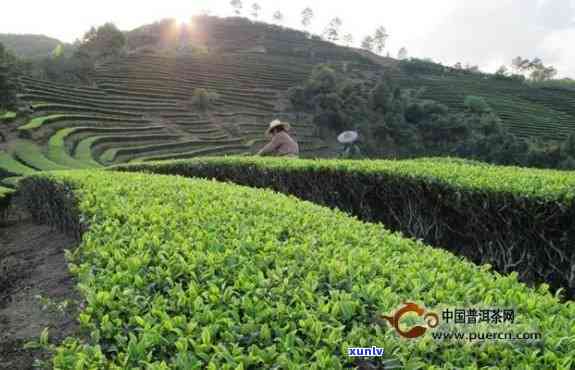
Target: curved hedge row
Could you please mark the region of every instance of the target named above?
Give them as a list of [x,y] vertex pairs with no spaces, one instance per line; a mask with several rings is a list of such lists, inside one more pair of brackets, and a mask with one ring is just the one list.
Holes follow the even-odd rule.
[[4,151],[0,151],[0,175],[3,176],[5,175],[1,172],[7,172],[8,176],[19,175],[25,175],[32,174],[36,172],[36,170],[24,164],[17,160],[10,154]]
[[518,271],[522,280],[533,282],[548,282],[554,288],[564,288],[568,297],[575,297],[575,249],[575,172],[570,172],[493,166],[485,164],[468,165],[460,161],[438,160],[377,161],[299,160],[237,157],[233,158],[198,158],[193,160],[119,166],[114,169],[129,171],[148,171],[163,174],[213,178],[256,187],[267,187],[308,200],[344,210],[365,220],[381,222],[391,228],[465,256],[478,263],[490,263],[500,272]]
[[17,115],[16,112],[8,111],[1,114],[0,115],[0,123],[3,122],[10,122],[15,119]]
[[77,168],[85,168],[100,167],[91,162],[83,162],[73,158],[69,152],[69,148],[65,141],[68,137],[76,132],[77,128],[72,127],[59,130],[53,135],[50,138],[47,145],[47,150],[46,154],[48,158],[56,163],[63,165],[72,169]]
[[104,114],[108,114],[114,116],[120,116],[133,117],[133,120],[130,122],[138,122],[147,123],[147,121],[135,118],[143,115],[138,113],[119,111],[108,109],[96,108],[92,108],[79,105],[60,104],[54,103],[41,103],[39,104],[34,104],[33,107],[35,111],[43,112],[44,111],[55,111],[76,112],[99,113]]
[[[240,143],[235,144],[227,144],[210,146],[182,152],[173,152],[166,154],[157,154],[134,158],[135,161],[153,161],[169,159],[177,159],[188,158],[211,155],[226,155],[247,153],[250,149],[249,145],[245,145]],[[204,141],[199,143],[209,143]]]
[[47,158],[42,148],[32,141],[20,139],[14,141],[14,150],[13,154],[15,158],[22,162],[25,165],[33,168],[34,169],[45,171],[58,170],[65,170],[70,168],[65,165],[59,164]]
[[[201,180],[99,171],[80,171],[30,177],[22,181],[20,190],[35,218],[84,234],[79,249],[71,254],[70,269],[77,277],[86,304],[78,319],[89,334],[87,342],[69,337],[59,347],[53,359],[54,368],[239,369],[243,368],[334,369],[360,365],[381,368],[386,360],[393,359],[410,368],[571,368],[575,357],[574,303],[561,304],[546,292],[531,290],[511,277],[503,277],[470,264],[450,254],[401,237],[378,225],[361,222],[342,213],[273,192]],[[430,339],[399,340],[394,330],[375,319],[380,314],[392,311],[408,300],[434,305],[512,307],[516,310],[516,322],[523,328],[536,328],[544,334],[542,343],[521,345],[487,342],[475,345],[459,345]],[[383,360],[360,360],[347,356],[347,347],[383,346],[386,354]]]
[[64,121],[95,121],[110,122],[142,124],[148,123],[148,121],[136,119],[131,119],[97,115],[91,115],[83,114],[85,115],[62,114],[51,114],[53,115],[42,116],[34,118],[24,125],[18,127],[19,132],[24,132],[38,129],[48,124]]

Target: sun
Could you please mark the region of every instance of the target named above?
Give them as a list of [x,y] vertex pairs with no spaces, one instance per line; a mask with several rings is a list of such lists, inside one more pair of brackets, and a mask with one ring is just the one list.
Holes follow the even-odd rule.
[[174,18],[176,19],[178,24],[181,25],[190,25],[192,21],[192,17],[188,15],[179,15]]
[[191,17],[189,17],[186,15],[179,15],[176,17],[176,21],[178,21],[178,24],[186,24],[190,23],[191,19]]

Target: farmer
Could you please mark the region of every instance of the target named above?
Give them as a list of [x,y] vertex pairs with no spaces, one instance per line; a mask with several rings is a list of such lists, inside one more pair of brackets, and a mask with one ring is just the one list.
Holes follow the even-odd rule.
[[269,127],[266,131],[266,136],[271,137],[271,141],[262,148],[256,155],[268,155],[290,157],[297,157],[299,153],[299,147],[297,143],[288,133],[290,127],[289,123],[278,120],[274,120],[269,125]]
[[358,133],[355,131],[343,131],[337,138],[338,142],[343,145],[343,148],[339,155],[340,157],[345,158],[361,158],[361,151],[357,145],[357,141],[359,137]]

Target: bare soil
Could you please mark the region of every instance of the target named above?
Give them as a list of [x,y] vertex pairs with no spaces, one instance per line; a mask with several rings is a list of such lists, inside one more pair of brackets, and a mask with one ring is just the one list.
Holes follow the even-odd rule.
[[23,369],[32,369],[35,359],[45,359],[47,354],[37,350],[24,349],[22,345],[32,340],[37,340],[44,328],[49,328],[50,343],[56,343],[79,330],[72,311],[58,311],[52,307],[44,308],[44,302],[38,296],[49,298],[54,304],[66,300],[78,302],[79,295],[74,290],[75,283],[69,273],[64,255],[64,249],[72,249],[77,245],[74,239],[52,229],[48,226],[34,224],[29,218],[10,220],[0,224],[0,369],[18,370]]

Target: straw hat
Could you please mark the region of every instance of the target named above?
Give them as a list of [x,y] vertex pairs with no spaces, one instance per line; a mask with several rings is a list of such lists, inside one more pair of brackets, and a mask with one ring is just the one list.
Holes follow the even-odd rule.
[[267,137],[271,135],[271,131],[275,128],[280,127],[282,127],[282,125],[287,132],[290,128],[290,124],[287,122],[283,122],[277,119],[271,122],[270,122],[269,126],[265,133],[266,133]]
[[350,144],[356,141],[357,140],[359,135],[356,131],[343,131],[337,138],[338,141],[342,144]]

